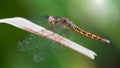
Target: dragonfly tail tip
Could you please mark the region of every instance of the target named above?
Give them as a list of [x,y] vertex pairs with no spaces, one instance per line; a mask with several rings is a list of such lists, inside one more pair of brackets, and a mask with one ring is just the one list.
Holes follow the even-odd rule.
[[110,41],[106,39],[105,39],[104,39],[101,41],[108,43],[109,45]]

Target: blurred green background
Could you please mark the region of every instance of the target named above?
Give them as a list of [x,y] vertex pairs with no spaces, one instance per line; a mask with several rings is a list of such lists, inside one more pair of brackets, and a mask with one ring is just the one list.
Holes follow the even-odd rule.
[[30,33],[27,32],[7,24],[0,24],[0,68],[120,68],[120,32],[119,28],[120,24],[120,1],[118,0],[0,0],[0,18],[19,17],[24,17],[36,15],[43,15],[41,16],[50,15],[57,16],[66,17],[70,19],[77,25],[86,30],[106,38],[110,40],[112,42],[109,44],[104,43],[85,37],[84,37],[78,34],[75,35],[75,42],[76,42],[96,52],[99,55],[94,59],[96,60],[91,60],[88,58],[70,49],[66,49],[58,54],[55,55],[47,59],[42,62],[36,63],[32,60],[33,58],[34,51],[22,52],[17,49],[17,44],[20,39]]

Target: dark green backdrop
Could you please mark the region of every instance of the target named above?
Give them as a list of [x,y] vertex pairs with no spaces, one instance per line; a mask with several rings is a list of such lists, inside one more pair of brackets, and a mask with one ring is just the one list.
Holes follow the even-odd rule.
[[120,1],[118,0],[0,0],[0,18],[17,17],[24,17],[36,15],[43,15],[41,16],[47,15],[60,16],[69,18],[76,24],[82,28],[86,29],[86,30],[99,35],[106,38],[110,40],[111,42],[110,44],[106,44],[95,40],[84,37],[78,34],[75,35],[75,42],[76,42],[96,52],[98,55],[95,60],[91,60],[88,58],[70,49],[66,49],[60,53],[55,55],[44,61],[39,63],[35,63],[33,60],[33,57],[34,51],[32,51],[22,52],[17,49],[17,44],[20,39],[25,36],[29,34],[28,32],[22,30],[12,26],[5,24],[0,24],[0,68],[120,68],[120,32],[119,28],[120,22]]

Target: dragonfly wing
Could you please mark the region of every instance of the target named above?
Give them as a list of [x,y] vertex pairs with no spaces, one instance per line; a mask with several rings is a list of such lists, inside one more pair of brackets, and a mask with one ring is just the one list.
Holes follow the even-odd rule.
[[48,22],[47,20],[49,16],[41,16],[37,15],[39,16],[34,16],[27,18],[36,24],[44,27],[44,28],[48,28],[49,27]]
[[40,62],[48,58],[55,53],[53,52],[52,47],[54,46],[55,42],[49,41],[48,43],[48,40],[46,44],[43,44],[45,45],[40,48],[39,49],[35,54],[33,58],[34,61],[36,62]]
[[[35,62],[39,62],[47,58],[53,54],[56,53],[62,49],[64,49],[61,45],[50,40],[46,39],[42,37],[37,36],[33,34],[31,34],[31,35],[20,41],[18,45],[19,46],[19,50],[25,51],[37,48],[39,48],[39,50],[35,53],[34,58],[33,58]],[[62,36],[66,37],[67,38],[73,39],[73,35],[72,35],[73,33],[70,29],[69,31],[69,26],[67,30],[66,28],[66,23],[64,27],[63,25],[65,24],[63,24],[52,26],[50,27],[47,22],[47,18],[45,17],[34,17],[36,18],[32,18],[32,21],[39,25],[40,25],[49,29],[50,30],[51,30],[61,35]]]
[[[39,49],[35,54],[33,60],[36,62],[40,62],[48,58],[52,55],[60,52],[60,51],[65,49],[66,48],[62,45],[53,41],[49,40],[47,40],[45,44],[43,44],[45,45],[39,48]],[[69,33],[69,35],[72,35],[74,33]],[[70,37],[68,38],[72,38],[74,37]],[[60,38],[59,40],[61,40]]]
[[[19,50],[25,51],[28,50],[34,49],[39,47],[45,43],[44,41],[46,40],[42,37],[37,36],[37,35],[32,34],[19,41],[18,46]],[[48,16],[31,16],[33,17],[29,17],[28,19],[37,24],[47,28],[49,27],[47,21]]]
[[22,51],[32,50],[33,49],[38,48],[45,43],[44,42],[45,40],[47,40],[42,37],[37,36],[37,35],[32,34],[28,36],[18,42],[18,49]]

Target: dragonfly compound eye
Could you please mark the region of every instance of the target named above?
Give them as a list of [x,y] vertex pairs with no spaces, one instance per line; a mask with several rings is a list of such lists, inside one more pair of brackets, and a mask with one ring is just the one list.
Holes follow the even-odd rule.
[[53,16],[49,16],[48,21],[48,23],[51,23],[55,21],[55,18]]

